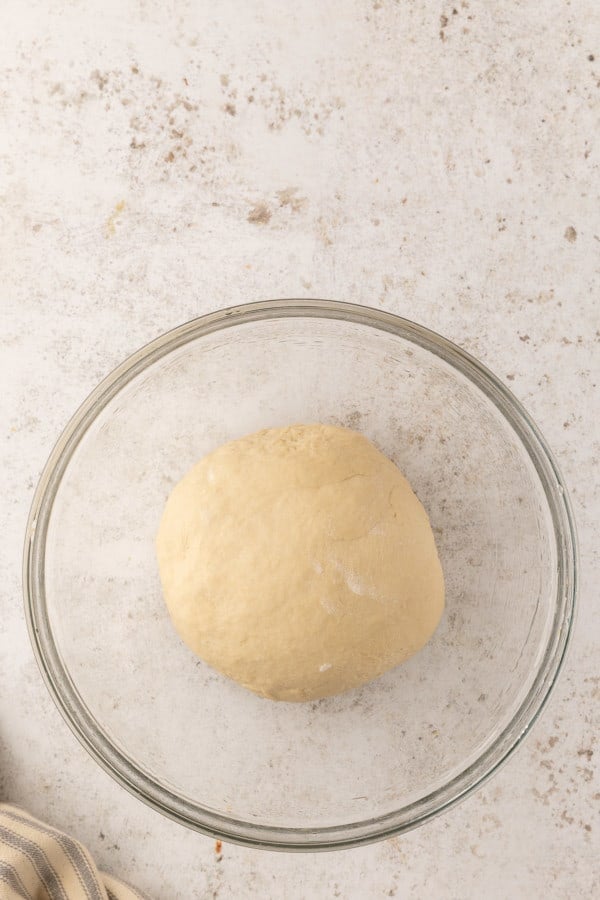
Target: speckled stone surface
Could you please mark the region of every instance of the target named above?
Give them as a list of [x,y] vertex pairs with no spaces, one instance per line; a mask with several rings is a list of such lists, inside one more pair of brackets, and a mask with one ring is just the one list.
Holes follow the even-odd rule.
[[[596,862],[600,851],[599,714],[599,431],[598,427],[600,210],[599,201],[600,8],[595,0],[411,2],[280,3],[47,0],[28,3],[4,0],[0,33],[0,255],[2,448],[0,674],[0,794],[80,837],[103,867],[125,877],[156,898],[457,898],[590,898],[600,893]],[[53,443],[75,407],[105,374],[142,343],[188,318],[218,307],[274,296],[315,296],[352,300],[395,311],[445,334],[486,362],[528,407],[556,453],[572,493],[580,534],[582,567],[579,615],[568,662],[546,712],[520,750],[484,789],[438,820],[405,836],[357,850],[320,855],[273,854],[225,845],[217,856],[214,841],[181,828],[130,797],[80,747],[52,703],[33,658],[23,616],[20,571],[23,532],[35,483]]]

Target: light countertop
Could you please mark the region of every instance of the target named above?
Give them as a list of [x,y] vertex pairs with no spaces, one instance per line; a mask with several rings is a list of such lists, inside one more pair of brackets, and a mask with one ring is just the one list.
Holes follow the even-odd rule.
[[[589,898],[600,895],[599,670],[599,430],[598,423],[600,206],[599,202],[600,10],[597,0],[464,2],[268,2],[165,0],[41,0],[27,4],[4,0],[0,33],[0,286],[3,443],[0,563],[0,798],[16,802],[84,841],[102,868],[124,877],[158,900],[270,898],[429,898],[445,900]],[[570,488],[581,539],[581,587],[578,620],[565,669],[543,717],[503,770],[470,799],[435,821],[406,835],[361,849],[316,855],[275,854],[225,845],[218,859],[214,841],[176,825],[127,794],[100,769],[73,737],[43,685],[26,633],[21,594],[21,552],[26,519],[35,484],[51,448],[73,410],[103,376],[137,347],[177,324],[213,309],[252,300],[286,296],[338,298],[384,308],[432,327],[474,354],[503,379],[531,413],[554,450]]]

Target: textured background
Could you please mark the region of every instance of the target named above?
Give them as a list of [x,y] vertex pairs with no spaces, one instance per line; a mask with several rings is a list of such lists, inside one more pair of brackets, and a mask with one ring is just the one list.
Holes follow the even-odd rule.
[[[598,423],[600,217],[599,213],[600,9],[596,0],[516,0],[329,2],[94,0],[3,1],[0,12],[0,269],[2,395],[0,691],[0,796],[19,802],[84,840],[103,867],[127,878],[156,898],[481,898],[589,898],[600,892],[592,861],[600,850],[598,759],[599,538]],[[579,617],[566,669],[546,712],[519,752],[488,786],[444,817],[406,836],[362,849],[315,856],[264,853],[225,845],[219,859],[213,841],[180,828],[127,795],[86,755],[55,710],[33,660],[21,610],[20,557],[26,516],[37,477],[66,419],[102,376],[139,345],[192,316],[223,306],[275,296],[316,296],[352,300],[395,311],[445,334],[482,359],[525,403],[554,449],[570,486],[580,529],[582,570]]]

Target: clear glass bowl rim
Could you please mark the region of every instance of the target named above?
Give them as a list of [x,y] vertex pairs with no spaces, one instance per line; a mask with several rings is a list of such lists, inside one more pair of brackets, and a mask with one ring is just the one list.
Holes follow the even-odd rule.
[[[212,836],[245,845],[268,849],[317,851],[351,847],[398,835],[428,821],[467,797],[497,771],[520,744],[540,714],[555,683],[563,663],[574,620],[578,567],[577,538],[571,505],[561,473],[541,433],[522,405],[492,372],[465,351],[433,331],[386,311],[334,300],[284,299],[254,302],[220,310],[189,321],[160,336],[131,355],[94,389],[70,420],[53,449],[43,471],[33,499],[26,530],[23,563],[23,588],[27,623],[36,659],[51,695],[70,728],[92,756],[116,781],[145,803],[183,825]],[[46,606],[44,578],[46,536],[53,503],[75,448],[98,414],[125,385],[159,359],[192,340],[217,331],[252,322],[288,317],[337,319],[388,332],[436,354],[471,381],[491,400],[513,429],[534,464],[551,513],[557,550],[557,587],[551,633],[530,690],[510,722],[477,760],[446,784],[419,800],[379,817],[323,828],[288,828],[265,826],[225,816],[179,795],[157,783],[111,742],[84,704],[61,659],[53,635]]]

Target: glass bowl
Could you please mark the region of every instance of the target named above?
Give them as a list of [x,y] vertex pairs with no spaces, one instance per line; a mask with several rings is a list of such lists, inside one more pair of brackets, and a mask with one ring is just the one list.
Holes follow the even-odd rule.
[[[443,338],[415,324],[382,311],[332,301],[284,300],[245,305],[210,314],[176,328],[134,354],[98,386],[71,420],[52,453],[35,494],[27,530],[24,563],[25,600],[31,638],[45,681],[68,723],[96,760],[129,791],[175,820],[209,834],[259,847],[312,850],[351,846],[400,833],[437,815],[481,785],[520,743],[542,709],[563,661],[574,610],[576,559],[574,524],[563,481],[539,431],[510,392],[480,363]],[[431,642],[411,660],[361,689],[316,702],[289,704],[261,699],[212,670],[187,650],[170,623],[159,585],[153,538],[171,486],[201,457],[222,443],[264,427],[313,422],[343,424],[364,433],[402,469],[430,515],[447,583],[446,612]]]

